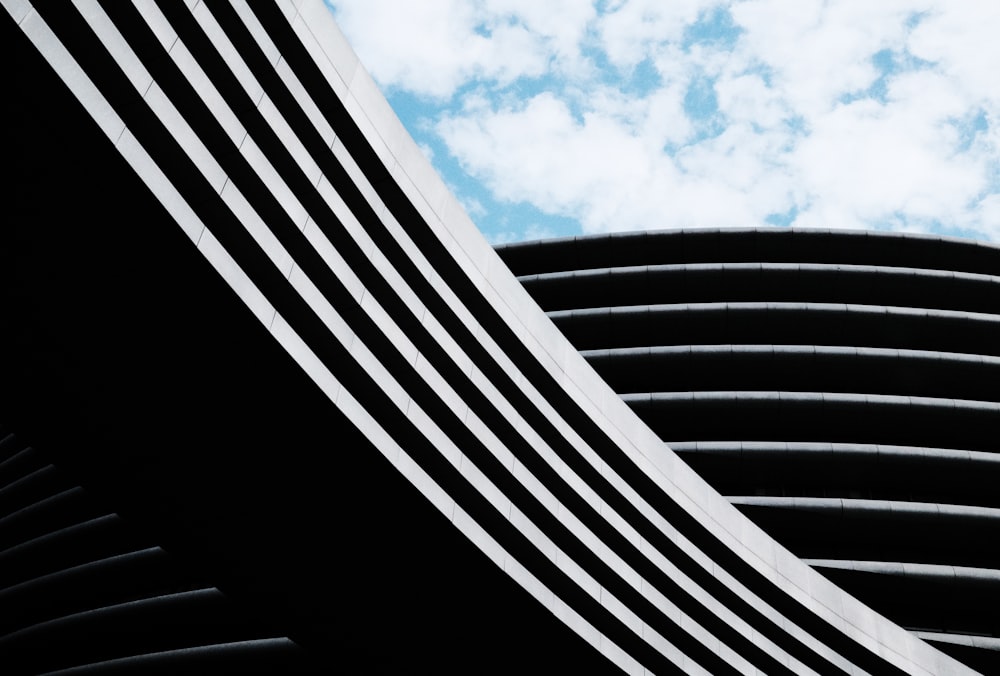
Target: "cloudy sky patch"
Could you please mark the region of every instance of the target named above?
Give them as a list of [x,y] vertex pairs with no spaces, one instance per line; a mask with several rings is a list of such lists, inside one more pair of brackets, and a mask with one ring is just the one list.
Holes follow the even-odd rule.
[[410,131],[489,239],[494,241],[651,228],[774,225],[832,228],[872,228],[929,232],[1000,241],[1000,18],[999,3],[974,0],[597,0],[420,0],[335,0],[330,4],[344,32]]

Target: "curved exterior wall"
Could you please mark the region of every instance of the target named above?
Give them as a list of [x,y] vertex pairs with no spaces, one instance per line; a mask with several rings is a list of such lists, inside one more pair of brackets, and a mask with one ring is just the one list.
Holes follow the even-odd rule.
[[590,363],[666,443],[744,513],[830,579],[917,634],[990,673],[1000,668],[1000,492],[1000,445],[1000,248],[966,241],[881,233],[771,229],[639,233],[508,245],[499,251],[532,295]]
[[3,673],[122,673],[235,671],[518,672],[965,674],[969,670],[840,590],[768,536],[678,459],[580,356],[503,265],[423,159],[319,2],[38,4],[4,0],[4,41],[17,51],[6,134],[17,171],[7,200],[15,207],[3,231],[2,332],[0,575]]

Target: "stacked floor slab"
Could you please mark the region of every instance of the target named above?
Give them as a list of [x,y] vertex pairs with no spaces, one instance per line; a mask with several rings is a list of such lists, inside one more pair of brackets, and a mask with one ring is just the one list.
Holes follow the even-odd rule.
[[1000,491],[1000,444],[1000,248],[972,241],[902,234],[767,228],[753,229],[668,231],[575,238],[507,245],[498,250],[524,285],[587,360],[663,440],[744,513],[821,573],[918,635],[991,674],[1000,668]]
[[967,674],[969,669],[842,590],[762,531],[680,460],[585,361],[505,267],[411,140],[320,2],[3,2],[3,42],[16,52],[6,72],[8,190],[0,260],[0,669],[5,673],[436,673]]

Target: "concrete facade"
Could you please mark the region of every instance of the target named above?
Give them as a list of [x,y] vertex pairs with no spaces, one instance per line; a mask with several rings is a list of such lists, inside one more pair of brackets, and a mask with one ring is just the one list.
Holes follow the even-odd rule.
[[8,199],[15,211],[3,233],[2,423],[3,513],[0,517],[0,655],[5,673],[298,672],[518,672],[964,674],[969,670],[844,592],[771,538],[679,459],[588,365],[486,243],[409,138],[320,2],[4,3],[4,39],[16,52],[6,132],[16,170]]

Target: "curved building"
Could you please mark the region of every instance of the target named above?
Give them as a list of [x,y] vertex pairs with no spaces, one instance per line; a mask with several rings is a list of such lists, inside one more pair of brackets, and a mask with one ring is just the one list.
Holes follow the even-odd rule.
[[918,635],[988,673],[1000,670],[1000,481],[1000,247],[966,241],[896,233],[763,229],[639,233],[513,244],[498,248],[503,259],[598,373],[674,451],[746,515],[832,581]]
[[971,670],[854,598],[774,540],[687,466],[609,387],[520,286],[425,161],[319,2],[3,2],[3,39],[15,52],[7,78],[8,217],[0,233],[0,374],[0,666],[4,674],[431,672],[435,673],[966,674]]

